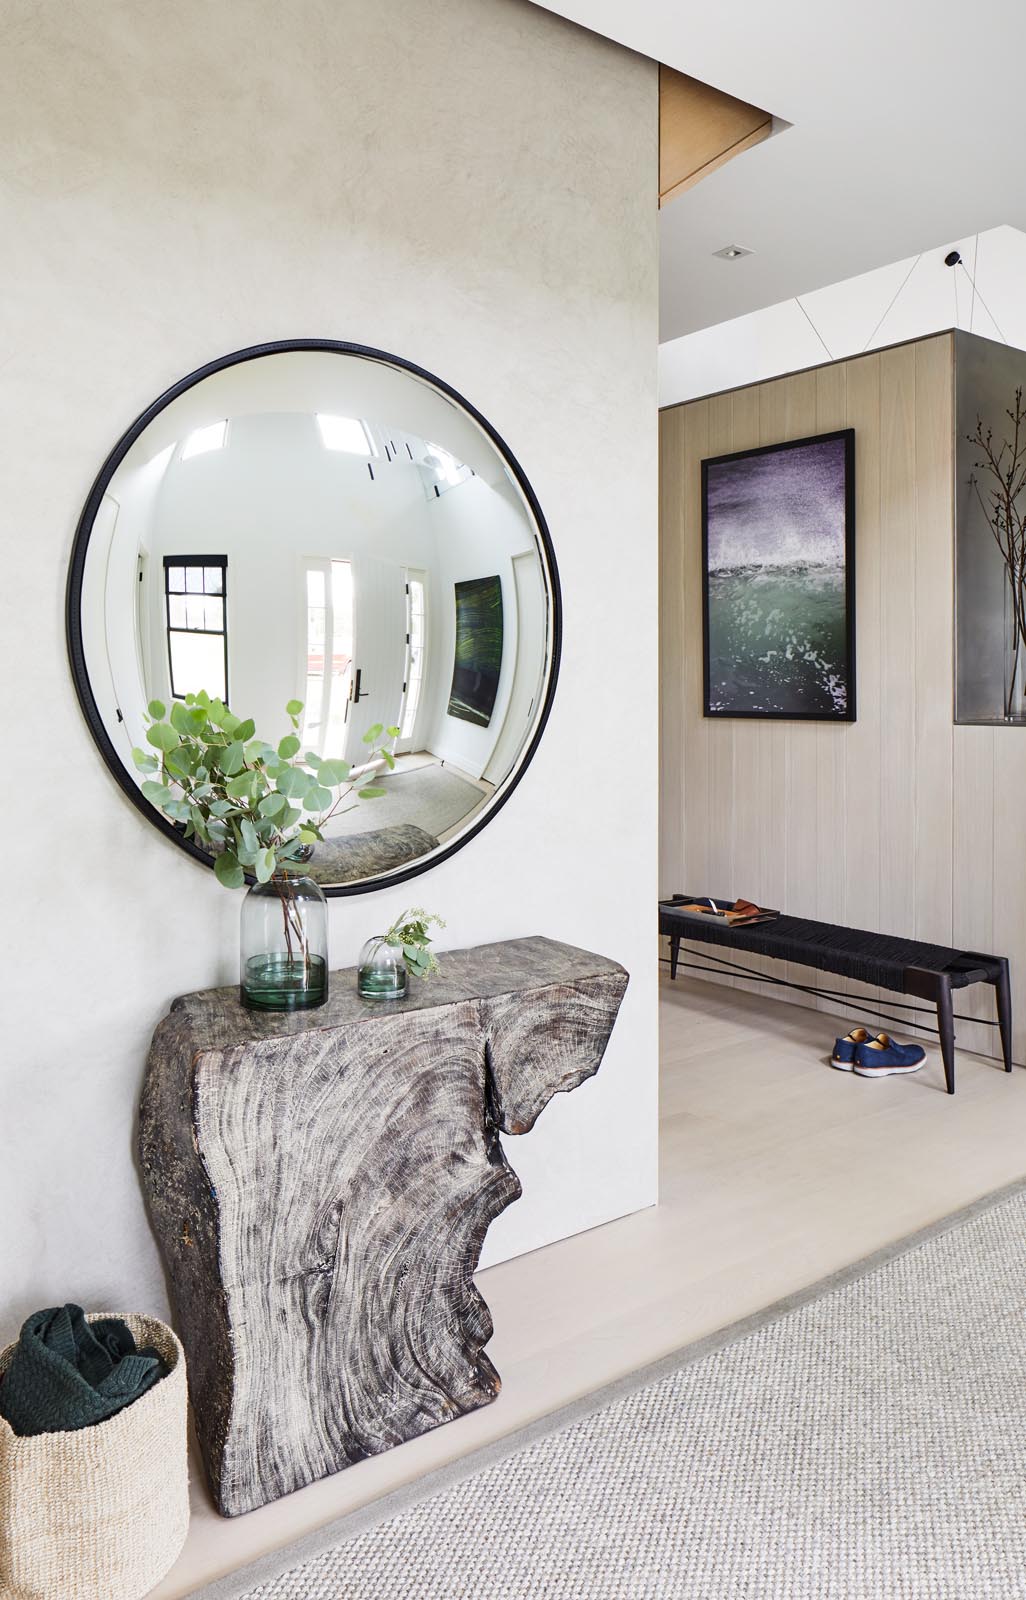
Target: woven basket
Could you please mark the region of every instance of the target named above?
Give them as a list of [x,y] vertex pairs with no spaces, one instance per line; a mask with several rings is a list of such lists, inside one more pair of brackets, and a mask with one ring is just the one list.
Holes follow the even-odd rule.
[[[77,1430],[20,1437],[0,1417],[0,1600],[140,1600],[170,1569],[184,1545],[189,1516],[186,1434],[187,1394],[184,1352],[173,1331],[157,1319],[129,1314],[123,1317],[140,1347],[154,1346],[169,1365],[169,1373],[144,1395],[107,1421]],[[14,1351],[14,1345],[0,1353],[0,1373],[6,1368]]]

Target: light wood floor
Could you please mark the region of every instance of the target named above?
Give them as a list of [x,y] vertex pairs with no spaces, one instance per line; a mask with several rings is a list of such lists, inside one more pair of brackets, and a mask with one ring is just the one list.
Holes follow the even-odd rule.
[[494,1268],[479,1279],[497,1328],[489,1350],[505,1382],[497,1404],[242,1518],[224,1522],[211,1509],[198,1467],[193,1470],[193,1524],[184,1554],[152,1600],[177,1600],[209,1581],[692,1340],[697,1339],[1026,1174],[1026,1070],[1006,1077],[994,1062],[959,1053],[957,1096],[945,1096],[938,1051],[918,1075],[873,1082],[832,1070],[826,1063],[835,1027],[823,1014],[713,985],[664,979],[662,993],[662,1078],[661,1205]]

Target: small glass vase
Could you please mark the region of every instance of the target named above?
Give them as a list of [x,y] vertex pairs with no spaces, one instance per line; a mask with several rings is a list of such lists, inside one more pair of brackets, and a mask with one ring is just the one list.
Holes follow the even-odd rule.
[[283,871],[274,875],[267,883],[252,885],[243,902],[241,916],[240,992],[243,1004],[250,1008],[268,1011],[290,1011],[321,1006],[328,998],[327,906],[319,885],[308,877]]
[[366,1000],[389,1000],[402,998],[407,992],[407,972],[401,948],[387,943],[383,936],[374,936],[366,942],[360,954],[357,986],[359,995]]

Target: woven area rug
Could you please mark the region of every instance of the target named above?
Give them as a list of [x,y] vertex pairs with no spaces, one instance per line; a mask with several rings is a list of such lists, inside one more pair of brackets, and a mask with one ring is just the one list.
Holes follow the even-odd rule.
[[1026,1197],[1017,1186],[893,1248],[536,1426],[202,1592],[258,1600],[669,1600],[1011,1600],[1026,1585]]
[[331,830],[331,837],[340,837],[410,823],[436,837],[453,827],[486,798],[482,790],[450,769],[436,764],[384,776],[385,794],[368,802],[354,804]]

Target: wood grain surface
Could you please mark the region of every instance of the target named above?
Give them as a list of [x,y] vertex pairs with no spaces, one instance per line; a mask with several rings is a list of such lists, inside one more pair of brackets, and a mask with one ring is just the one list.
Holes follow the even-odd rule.
[[540,937],[445,953],[441,973],[400,1002],[361,1002],[352,972],[333,973],[327,1005],[299,1016],[247,1012],[232,987],[177,999],[153,1037],[140,1112],[140,1159],[151,1216],[168,1267],[203,1458],[217,1507],[225,1515],[242,1513],[494,1400],[501,1381],[484,1351],[493,1323],[472,1279],[489,1223],[522,1192],[498,1136],[527,1132],[554,1093],[570,1090],[598,1070],[628,979],[617,963]]

